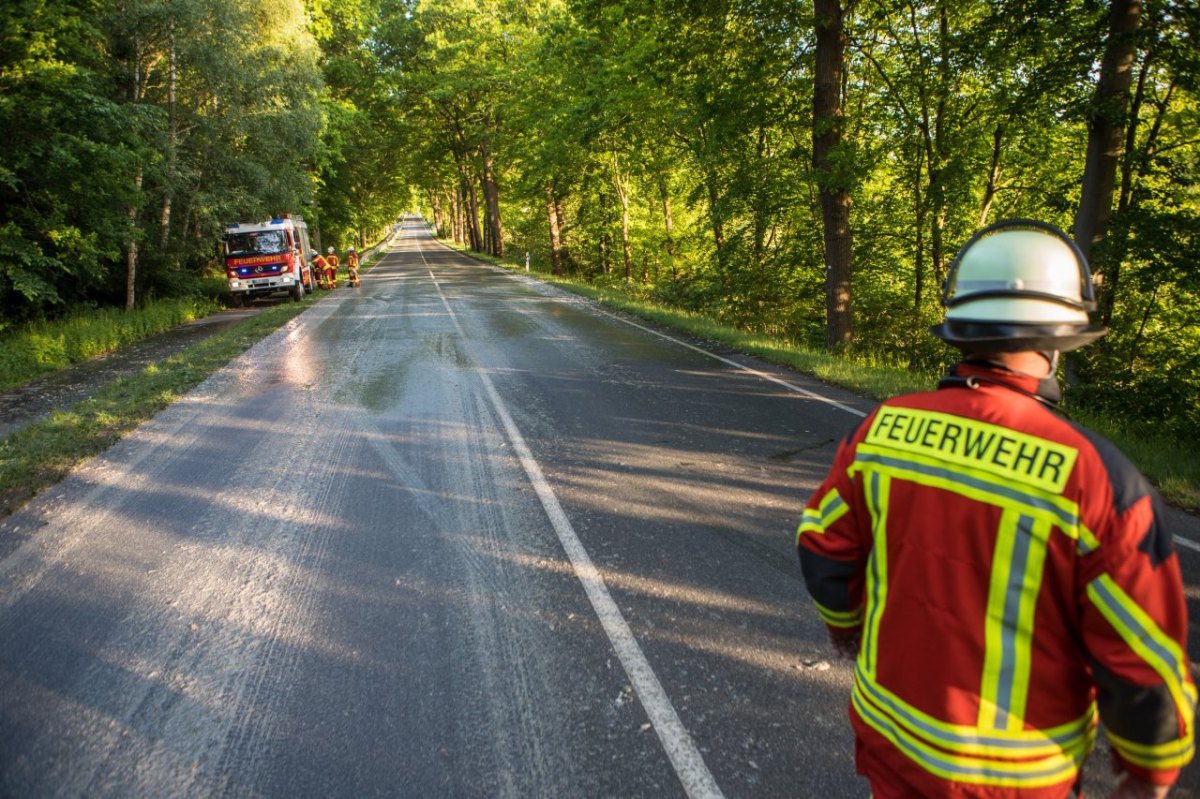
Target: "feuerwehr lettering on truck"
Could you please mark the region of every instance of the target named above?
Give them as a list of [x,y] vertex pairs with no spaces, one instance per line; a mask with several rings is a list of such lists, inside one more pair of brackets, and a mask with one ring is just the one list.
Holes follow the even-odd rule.
[[299,216],[286,215],[258,222],[227,223],[223,240],[223,248],[226,272],[233,303],[239,306],[247,305],[256,297],[286,292],[296,301],[300,301],[314,286],[308,255],[311,250],[306,223]]

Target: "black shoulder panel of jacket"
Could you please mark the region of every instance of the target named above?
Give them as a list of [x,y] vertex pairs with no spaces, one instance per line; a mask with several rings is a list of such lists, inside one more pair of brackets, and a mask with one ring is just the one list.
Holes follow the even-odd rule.
[[1156,566],[1171,556],[1174,551],[1172,537],[1165,527],[1162,502],[1158,493],[1140,472],[1116,446],[1102,436],[1081,425],[1071,422],[1071,426],[1088,439],[1095,449],[1105,467],[1112,490],[1114,501],[1114,513],[1122,515],[1141,499],[1149,496],[1153,510],[1153,519],[1138,548],[1150,557],[1152,565]]
[[1095,683],[1097,687],[1097,701],[1103,723],[1116,735],[1131,742],[1151,746],[1178,740],[1180,733],[1174,701],[1165,685],[1148,687],[1135,685],[1122,680],[1093,659],[1091,663]]

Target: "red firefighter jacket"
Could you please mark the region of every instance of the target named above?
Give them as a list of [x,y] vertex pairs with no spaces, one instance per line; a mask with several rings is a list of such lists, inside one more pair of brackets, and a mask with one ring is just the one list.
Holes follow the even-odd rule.
[[1145,780],[1170,784],[1192,756],[1195,692],[1186,655],[1186,610],[1178,561],[1157,509],[1157,495],[1132,465],[1107,441],[1059,416],[1034,396],[1039,381],[997,367],[960,363],[937,391],[898,397],[883,404],[840,446],[831,473],[806,505],[797,540],[806,585],[824,621],[836,633],[862,631],[851,705],[859,771],[871,779],[876,797],[1066,797],[1093,743],[1098,715],[1120,764]]

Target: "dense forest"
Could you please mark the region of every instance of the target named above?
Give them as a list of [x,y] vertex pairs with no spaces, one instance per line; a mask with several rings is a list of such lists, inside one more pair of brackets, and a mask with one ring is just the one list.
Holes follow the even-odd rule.
[[225,222],[288,212],[301,214],[333,247],[367,243],[406,209],[420,209],[442,235],[491,256],[528,256],[537,269],[621,286],[640,295],[798,342],[931,370],[950,356],[926,331],[939,317],[940,286],[956,248],[984,223],[1019,215],[1051,222],[1074,234],[1100,283],[1100,316],[1113,333],[1069,362],[1072,401],[1196,439],[1200,434],[1200,6],[1190,0],[194,0],[9,0],[0,11],[0,282],[1,328],[93,306],[133,306],[144,298],[200,291]]

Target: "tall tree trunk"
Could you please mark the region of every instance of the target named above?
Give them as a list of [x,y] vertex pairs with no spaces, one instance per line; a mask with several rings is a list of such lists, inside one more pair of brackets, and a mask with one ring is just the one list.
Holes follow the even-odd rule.
[[486,188],[482,184],[482,176],[480,190],[484,196],[483,217],[481,224],[482,244],[481,251],[490,254],[491,252],[491,229],[489,215],[489,210],[487,206]]
[[477,252],[484,252],[486,248],[483,240],[478,193],[475,186],[472,182],[467,188],[467,210],[468,236],[471,248]]
[[430,192],[429,199],[433,215],[434,228],[438,236],[440,237],[445,235],[442,207],[439,192]]
[[843,7],[840,0],[814,0],[816,34],[813,143],[813,164],[820,186],[826,271],[826,345],[831,350],[845,349],[853,342],[853,322],[851,281],[852,270],[850,220],[851,197],[847,188],[839,183],[834,173],[833,155],[841,145],[843,130],[843,108],[842,83],[846,42]]
[[489,244],[488,252],[497,257],[503,257],[505,252],[499,200],[499,191],[494,170],[494,163],[490,148],[485,145],[481,149],[481,153],[483,169],[483,187],[485,197]]
[[665,179],[660,179],[659,184],[664,224],[666,249],[670,264],[670,272],[673,281],[680,278],[678,267],[678,253],[673,233],[673,215],[670,195],[667,184]]
[[630,231],[630,217],[628,193],[626,192],[621,195],[622,215],[622,246],[625,283],[630,283],[632,279],[632,247]]
[[946,276],[946,140],[947,93],[951,82],[949,45],[950,37],[946,0],[941,0],[937,8],[938,38],[938,77],[941,89],[938,93],[937,107],[934,111],[934,119],[929,120],[929,103],[922,101],[923,129],[925,136],[925,156],[929,171],[929,189],[925,196],[929,198],[929,259],[934,271],[934,285],[939,287]]
[[[130,205],[127,212],[130,222],[130,238],[127,243],[126,254],[126,287],[125,310],[132,311],[136,304],[136,279],[139,249],[137,238],[138,219],[140,214],[138,205]],[[143,171],[139,168],[134,179],[136,193],[140,195],[143,179]]]
[[548,219],[550,243],[551,270],[554,275],[562,274],[562,245],[558,210],[554,195],[552,183],[547,182],[544,188],[546,199],[546,210]]
[[196,217],[195,211],[190,211],[185,201],[183,213],[177,214],[182,221],[182,226],[179,232],[179,241],[185,241],[192,232],[193,228],[192,224]]
[[[136,278],[138,258],[138,238],[137,234],[140,212],[140,196],[143,179],[143,172],[140,166],[134,176],[135,192],[134,204],[130,205],[127,210],[130,226],[126,252],[126,289],[125,310],[132,311],[136,304]],[[141,49],[139,40],[135,35],[133,45],[131,83],[132,103],[136,104],[141,101],[144,89],[141,70]]]
[[460,244],[464,242],[464,212],[463,210],[465,206],[461,182],[451,194],[452,202],[452,210],[451,214],[452,226],[451,237],[455,243]]
[[[752,195],[753,219],[753,264],[756,269],[756,274],[761,274],[760,269],[764,265],[769,247],[769,233],[771,229],[771,218],[770,203],[765,199],[766,189],[759,177]],[[770,145],[768,132],[765,127],[760,126],[758,130],[755,156],[759,164],[765,163]]]
[[478,196],[474,184],[470,179],[465,168],[460,167],[460,171],[462,186],[462,193],[464,201],[464,221],[467,228],[466,232],[469,248],[477,252],[484,252],[483,240],[480,226]]
[[925,277],[924,264],[925,246],[924,233],[925,199],[922,188],[922,175],[924,162],[918,146],[918,151],[914,159],[915,173],[913,177],[914,228],[915,232],[914,251],[914,269],[915,281],[914,304],[914,316],[919,319],[923,300]]
[[174,186],[176,177],[178,132],[177,93],[177,55],[173,22],[169,37],[167,82],[168,124],[166,150],[166,175],[160,217],[160,250],[166,251],[170,241],[170,227]]
[[613,157],[613,183],[621,208],[621,227],[624,279],[626,283],[632,282],[632,247],[630,233],[629,186],[628,177],[624,175],[620,167],[619,159],[614,152]]
[[708,193],[710,220],[718,264],[723,277],[726,273],[725,266],[726,253],[724,228],[720,206],[720,191],[716,174],[711,169],[706,172],[706,188]]
[[1002,125],[998,125],[993,132],[993,146],[990,167],[985,187],[983,200],[976,226],[980,228],[986,226],[994,199],[997,192],[1001,171],[1001,164],[1003,137],[1004,131]]
[[[1091,262],[1094,248],[1103,241],[1111,218],[1117,168],[1125,131],[1128,94],[1131,83],[1137,32],[1141,22],[1142,0],[1112,0],[1106,48],[1089,116],[1089,135],[1079,204],[1074,227],[1074,239],[1086,258]],[[1095,271],[1099,273],[1103,271],[1098,265]]]
[[570,269],[571,263],[569,237],[569,231],[570,227],[568,221],[561,197],[555,194],[554,199],[556,214],[559,224],[559,233],[562,251],[564,269]]
[[[1146,79],[1151,70],[1152,53],[1148,52],[1141,66],[1136,88],[1132,97],[1125,137],[1124,150],[1120,171],[1120,181],[1117,204],[1118,219],[1136,205],[1133,189],[1139,165],[1147,164],[1156,148],[1158,135],[1176,84],[1174,78],[1169,82],[1153,123],[1147,133],[1145,143],[1140,152],[1137,141],[1140,119],[1146,96]],[[1128,228],[1117,241],[1109,243],[1104,273],[1104,290],[1099,297],[1099,312],[1101,324],[1111,325],[1114,310],[1114,300],[1119,290],[1122,264],[1128,249]]]

